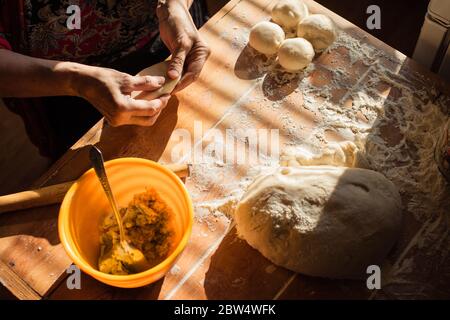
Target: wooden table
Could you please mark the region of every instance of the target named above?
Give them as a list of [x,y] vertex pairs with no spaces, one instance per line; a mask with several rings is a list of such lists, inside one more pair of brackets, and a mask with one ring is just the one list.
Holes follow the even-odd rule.
[[[313,71],[302,73],[290,82],[280,83],[270,77],[266,70],[259,71],[250,49],[241,41],[250,27],[260,20],[267,19],[274,0],[232,0],[213,17],[200,31],[213,50],[198,82],[172,98],[156,125],[150,128],[128,127],[111,128],[101,121],[82,137],[34,186],[43,186],[75,179],[89,168],[87,145],[95,144],[103,150],[106,159],[133,156],[171,163],[171,150],[180,141],[172,135],[174,130],[182,128],[193,134],[196,121],[201,121],[204,137],[212,127],[223,132],[228,128],[237,128],[242,121],[242,111],[246,111],[247,121],[256,128],[279,129],[281,145],[292,143],[292,139],[304,139],[326,119],[316,105],[330,103],[343,108],[351,107],[355,89],[376,88],[386,105],[395,106],[403,94],[394,84],[400,81],[412,91],[425,89],[429,96],[417,98],[433,102],[444,108],[448,108],[449,86],[440,79],[393,49],[313,1],[306,1],[311,11],[330,15],[340,29],[362,46],[366,46],[383,53],[369,61],[351,61],[358,48],[335,45],[334,49],[315,58]],[[147,287],[126,290],[106,286],[83,274],[81,290],[68,290],[65,284],[66,270],[71,264],[58,240],[57,229],[58,206],[54,206],[4,214],[0,218],[0,281],[19,299],[121,299],[246,299],[393,298],[450,298],[450,261],[447,253],[450,246],[448,223],[449,215],[442,214],[446,209],[439,203],[439,208],[419,217],[405,209],[405,227],[399,242],[386,261],[389,270],[383,269],[383,288],[377,291],[368,290],[364,281],[339,281],[307,277],[275,266],[237,237],[233,222],[222,215],[210,215],[195,221],[191,239],[176,268],[163,279]],[[223,197],[227,191],[223,186],[240,178],[245,167],[236,166],[232,172],[212,179],[206,190],[196,190],[195,202]],[[391,125],[379,127],[380,137],[393,146],[400,141],[399,124],[393,119]],[[371,83],[371,73],[376,72],[377,65],[383,66],[388,72],[381,83]],[[346,140],[345,134],[327,130],[322,140]],[[377,126],[377,122],[365,118],[363,109],[355,115],[362,122]],[[330,96],[321,94],[323,87],[331,83],[336,85]],[[298,83],[306,83],[312,90],[305,92],[297,89]],[[187,179],[188,190],[195,190],[194,180]],[[345,71],[339,76],[331,72],[340,66]],[[379,170],[386,174],[388,167],[380,165]]]

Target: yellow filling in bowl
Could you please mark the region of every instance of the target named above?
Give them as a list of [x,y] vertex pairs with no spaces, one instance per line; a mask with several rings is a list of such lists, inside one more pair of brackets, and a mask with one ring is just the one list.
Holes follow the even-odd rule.
[[[153,188],[149,188],[143,193],[135,195],[133,199],[126,208],[121,208],[120,213],[122,217],[126,238],[132,246],[140,251],[144,256],[145,266],[147,269],[159,263],[167,257],[170,252],[171,246],[171,239],[174,235],[174,231],[170,224],[172,213],[169,207],[162,200]],[[101,239],[100,237],[101,250],[98,265],[100,271],[111,274],[122,275],[130,274],[142,271],[136,269],[136,261],[123,251],[120,241],[119,229],[114,214],[110,213],[105,218],[101,226]],[[139,269],[143,269],[141,265]]]

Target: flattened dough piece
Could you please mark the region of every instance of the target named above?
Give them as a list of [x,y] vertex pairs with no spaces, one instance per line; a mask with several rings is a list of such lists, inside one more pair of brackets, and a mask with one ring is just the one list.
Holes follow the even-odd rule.
[[400,231],[402,216],[400,196],[394,184],[381,174],[371,170],[328,166],[310,166],[295,168],[281,168],[273,174],[261,176],[252,183],[238,205],[235,214],[238,234],[275,264],[306,275],[330,278],[363,278],[367,276],[366,269],[369,265],[380,265],[398,238]]
[[165,82],[163,86],[156,90],[152,91],[135,91],[131,93],[131,97],[135,99],[139,99],[152,100],[157,98],[165,94],[170,94],[174,89],[178,83],[181,78],[181,75],[176,79],[172,79],[167,76],[167,74],[169,63],[168,61],[164,61],[144,69],[137,74],[137,76],[160,76],[165,77]]

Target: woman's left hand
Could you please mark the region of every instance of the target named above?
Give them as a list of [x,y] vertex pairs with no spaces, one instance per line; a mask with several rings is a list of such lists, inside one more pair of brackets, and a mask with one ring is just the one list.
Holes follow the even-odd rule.
[[166,3],[158,5],[157,12],[159,21],[160,37],[172,54],[167,75],[174,80],[182,74],[182,77],[174,92],[181,90],[193,82],[198,78],[203,67],[210,53],[210,50],[205,42],[201,38],[199,33],[190,15],[186,0],[165,0]]

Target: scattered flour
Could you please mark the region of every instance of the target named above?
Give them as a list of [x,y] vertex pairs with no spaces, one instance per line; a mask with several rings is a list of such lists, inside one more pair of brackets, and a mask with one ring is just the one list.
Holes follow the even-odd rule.
[[[233,49],[242,51],[235,66],[235,73],[239,77],[253,80],[254,90],[227,111],[225,118],[230,128],[253,128],[261,121],[260,116],[266,112],[276,113],[280,124],[280,135],[284,140],[281,150],[288,147],[301,148],[313,153],[319,152],[328,141],[327,132],[337,132],[347,140],[353,141],[364,155],[370,168],[382,173],[396,184],[401,194],[405,211],[415,220],[425,225],[392,266],[391,283],[410,280],[414,258],[405,258],[420,247],[424,256],[437,253],[441,260],[438,265],[448,262],[449,232],[442,232],[443,225],[448,227],[450,202],[449,189],[433,158],[435,144],[450,113],[450,97],[434,87],[429,88],[429,81],[417,72],[411,70],[402,55],[389,55],[361,39],[356,39],[342,31],[336,42],[307,68],[297,73],[287,73],[280,69],[275,60],[263,57],[246,46],[248,31],[234,29],[227,36]],[[254,165],[237,167],[231,163],[217,159],[212,152],[202,163],[194,164],[189,186],[196,204],[196,220],[208,222],[207,216],[232,218],[235,206],[255,176],[272,170],[278,166],[278,158],[263,157]],[[292,119],[291,114],[305,110],[314,115],[314,123],[308,126],[298,123]],[[288,103],[291,95],[302,96],[302,102],[294,105]],[[315,73],[327,75],[324,84],[315,83]],[[213,189],[218,198],[199,201]],[[210,230],[215,230],[212,224]]]
[[181,270],[181,268],[176,264],[171,268],[170,272],[172,275],[176,275],[180,274]]

